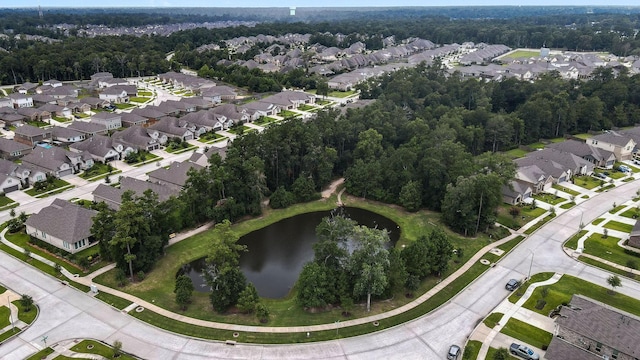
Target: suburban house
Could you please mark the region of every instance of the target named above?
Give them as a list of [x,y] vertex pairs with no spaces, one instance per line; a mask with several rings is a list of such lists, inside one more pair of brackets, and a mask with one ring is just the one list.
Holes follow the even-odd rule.
[[194,139],[194,134],[195,126],[190,126],[185,122],[177,118],[173,117],[167,117],[163,118],[155,124],[149,127],[149,129],[154,130],[167,137],[167,139],[176,138],[186,141]]
[[112,130],[119,129],[122,125],[121,119],[121,115],[117,113],[105,112],[100,112],[94,115],[93,115],[90,121],[92,123],[102,125],[108,130]]
[[121,116],[121,120],[122,126],[126,128],[129,127],[136,125],[145,127],[147,123],[147,118],[144,117],[133,113],[130,113],[124,112],[120,114]]
[[122,202],[122,195],[127,191],[132,191],[137,196],[143,196],[145,191],[150,190],[154,192],[158,197],[159,202],[163,202],[167,200],[172,196],[176,196],[180,193],[174,189],[164,185],[159,184],[128,177],[122,177],[120,180],[120,187],[116,188],[105,184],[100,184],[93,192],[94,201],[99,202],[105,202],[108,206],[110,208],[117,211],[119,209]]
[[617,161],[628,160],[632,158],[636,143],[632,138],[612,131],[609,131],[602,134],[597,135],[587,140],[588,144],[595,147],[612,152],[615,156]]
[[20,108],[16,110],[17,114],[24,116],[22,118],[31,121],[39,121],[48,122],[51,118],[51,112],[34,108]]
[[27,107],[33,107],[34,105],[33,99],[31,95],[28,95],[20,93],[13,93],[9,95],[9,97],[12,102],[12,107],[15,109]]
[[224,104],[214,108],[210,110],[211,112],[225,116],[227,119],[232,120],[234,124],[250,122],[251,118],[246,109],[237,106],[232,104]]
[[190,97],[186,98],[183,98],[179,101],[181,102],[189,104],[195,106],[195,111],[201,110],[208,109],[214,106],[214,103],[201,97]]
[[26,233],[33,237],[71,253],[76,253],[96,243],[91,236],[92,219],[98,212],[61,199],[55,199],[51,205],[40,210],[39,213],[31,215],[25,223],[26,227]]
[[189,170],[193,169],[197,171],[205,167],[187,161],[185,162],[174,162],[167,168],[160,168],[148,173],[148,181],[167,186],[168,187],[176,191],[180,191],[185,184],[188,178],[188,174]]
[[112,103],[129,103],[129,96],[127,93],[127,91],[119,87],[108,87],[99,93],[99,99],[111,102]]
[[23,125],[14,129],[14,140],[27,145],[34,146],[39,142],[46,141],[50,141],[52,138],[52,131],[49,129],[44,129],[36,127],[29,125]]
[[207,111],[204,110],[193,113],[190,113],[180,118],[181,120],[186,122],[189,124],[195,125],[196,129],[196,134],[200,135],[205,132],[222,130],[227,128],[234,123],[232,122],[234,121],[228,122],[227,118],[223,115],[217,114],[209,110]]
[[73,152],[82,153],[84,152],[90,154],[94,161],[98,161],[104,163],[115,160],[121,160],[131,153],[136,152],[136,149],[122,144],[115,141],[110,137],[102,135],[96,135],[84,141],[72,144],[69,146],[69,150]]
[[224,101],[230,101],[236,99],[238,93],[234,89],[228,86],[215,86],[204,90],[201,93],[202,98],[209,101],[213,102],[214,104],[218,104]]
[[220,147],[211,146],[202,153],[195,151],[188,160],[188,161],[196,164],[200,166],[205,167],[209,166],[209,159],[216,153],[223,161],[226,157],[226,147],[218,148]]
[[168,141],[166,135],[161,134],[156,130],[145,128],[138,126],[133,126],[120,131],[115,132],[112,136],[113,140],[126,146],[139,150],[145,150],[150,151],[158,149]]
[[272,103],[261,101],[254,101],[241,105],[242,108],[246,109],[248,114],[251,114],[251,119],[254,121],[264,116],[270,116],[277,115],[280,111],[280,107]]
[[146,106],[145,108],[136,108],[131,111],[132,114],[138,115],[143,117],[147,119],[147,125],[151,125],[158,121],[162,117],[166,116],[166,114],[158,110],[154,107],[150,106]]
[[8,160],[14,160],[26,155],[31,152],[32,146],[23,143],[8,139],[4,138],[0,138],[0,158]]
[[102,78],[98,79],[98,86],[101,88],[108,88],[117,86],[122,85],[127,85],[129,84],[127,80],[119,78],[107,77]]
[[85,134],[76,130],[64,127],[55,126],[51,128],[52,130],[52,139],[61,143],[65,144],[69,144],[79,142],[85,140]]
[[575,140],[568,140],[551,144],[546,147],[574,154],[592,163],[597,167],[611,169],[613,166],[616,160],[615,154],[611,151],[606,150],[587,144],[587,142]]
[[629,237],[627,245],[633,247],[640,249],[640,221],[636,221],[636,222],[633,227]]
[[97,85],[100,80],[109,78],[113,78],[113,77],[112,73],[108,72],[99,72],[90,76],[91,82]]
[[544,357],[549,360],[575,360],[603,359],[634,360],[640,358],[640,343],[637,338],[640,333],[640,319],[636,316],[580,295],[573,295],[569,305],[561,307],[560,314],[556,319],[556,335],[552,340]]
[[47,112],[51,114],[52,116],[63,117],[71,117],[72,115],[72,110],[66,107],[57,105],[55,104],[45,104],[41,106],[36,109],[41,112]]
[[521,203],[532,196],[532,189],[525,181],[512,180],[507,186],[503,186],[502,190],[503,202],[512,205],[516,205]]
[[37,169],[47,174],[60,178],[92,167],[94,162],[90,155],[86,153],[74,153],[58,147],[53,147],[46,149],[41,147],[37,147],[28,155],[22,159],[24,165]]
[[16,176],[15,172],[19,165],[7,160],[0,159],[0,194],[6,194],[20,189],[21,185],[21,180]]
[[259,101],[277,105],[282,109],[297,109],[300,105],[305,104],[314,104],[316,99],[315,95],[306,93],[301,91],[282,91],[282,92],[269,96]]
[[86,97],[79,100],[79,102],[86,104],[87,104],[93,109],[103,108],[110,105],[110,101],[93,97]]
[[109,132],[104,125],[88,122],[78,121],[74,121],[66,127],[79,132],[85,134],[85,138],[97,135],[105,135]]
[[34,93],[36,89],[38,86],[38,84],[29,82],[26,82],[14,88],[14,90],[18,92],[20,94],[25,94]]

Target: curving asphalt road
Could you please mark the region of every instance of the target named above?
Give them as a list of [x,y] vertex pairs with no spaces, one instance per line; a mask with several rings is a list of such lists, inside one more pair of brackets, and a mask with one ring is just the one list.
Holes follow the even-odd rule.
[[[561,244],[579,229],[580,221],[588,223],[612,208],[613,203],[620,204],[633,197],[640,186],[639,180],[598,195],[563,213],[538,230],[466,289],[435,311],[411,322],[368,335],[319,343],[283,345],[260,345],[238,344],[234,346],[194,339],[160,330],[117,311],[97,300],[64,285],[39,271],[0,252],[0,281],[17,292],[30,294],[44,311],[29,329],[0,347],[0,359],[22,359],[43,347],[43,335],[49,344],[72,338],[93,338],[112,343],[116,340],[122,341],[125,350],[146,359],[404,359],[442,359],[451,343],[463,344],[477,323],[508,295],[503,284],[510,278],[523,278],[528,275],[530,265],[532,274],[547,271],[569,274],[606,287],[609,273],[576,261],[563,252]],[[624,279],[622,285],[617,291],[640,299],[640,282]]]

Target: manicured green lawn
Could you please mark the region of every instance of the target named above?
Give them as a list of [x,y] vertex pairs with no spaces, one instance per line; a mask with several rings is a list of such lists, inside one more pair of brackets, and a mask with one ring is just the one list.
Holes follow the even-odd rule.
[[518,148],[514,149],[512,149],[505,152],[505,154],[512,158],[520,158],[526,156],[527,153],[528,155],[528,151]]
[[304,111],[308,111],[316,108],[316,107],[306,104],[301,104],[298,108],[299,110]]
[[599,219],[595,219],[592,223],[593,225],[597,225],[601,223],[601,222],[605,220],[605,218],[597,218]]
[[6,288],[1,285],[0,286],[0,294],[4,293],[6,290]]
[[479,352],[482,345],[482,342],[476,340],[472,340],[467,342],[467,344],[464,349],[463,360],[476,360]]
[[537,208],[531,209],[530,205],[517,206],[520,211],[519,215],[514,217],[510,214],[510,210],[512,206],[505,204],[501,204],[498,209],[498,213],[497,222],[512,229],[516,230],[520,228],[525,224],[533,220],[546,212],[541,208]]
[[610,184],[606,185],[602,187],[595,191],[598,192],[602,192],[609,189],[613,188],[616,186],[613,184]]
[[[632,273],[626,271],[609,265],[601,262],[595,259],[590,258],[585,256],[578,256],[578,260],[585,263],[602,269],[628,278],[635,279],[636,275]],[[640,264],[640,260],[635,262]]]
[[345,98],[354,94],[356,92],[352,90],[350,91],[333,91],[328,93],[329,98],[330,97]]
[[3,333],[0,333],[0,343],[4,342],[7,339],[21,332],[20,331],[18,328],[13,328]]
[[494,328],[500,320],[504,315],[503,313],[492,313],[484,319],[483,322],[486,326],[490,328]]
[[132,303],[131,301],[103,292],[99,292],[95,297],[112,306],[120,310],[124,309]]
[[332,103],[332,102],[328,100],[318,99],[316,100],[316,104],[323,106],[327,105]]
[[542,201],[549,204],[553,205],[557,205],[557,204],[567,200],[563,198],[555,196],[555,195],[544,193],[538,193],[540,194],[536,194],[532,197],[538,201]]
[[[143,282],[131,284],[122,289],[127,292],[147,300],[167,309],[189,316],[206,320],[255,325],[259,325],[254,315],[220,315],[211,311],[208,297],[205,293],[194,294],[193,302],[185,312],[181,312],[171,295],[173,291],[175,275],[181,265],[206,255],[209,233],[205,232],[168,247],[164,256]],[[398,223],[402,230],[397,247],[415,240],[428,229],[439,222],[438,214],[428,212],[408,213],[391,207],[349,198],[344,200],[348,206],[355,206],[379,213]],[[340,311],[336,310],[314,314],[307,313],[295,303],[295,292],[284,299],[277,300],[263,299],[272,314],[269,326],[307,325],[330,323],[341,318]],[[282,210],[268,210],[262,217],[235,224],[234,229],[240,236],[285,218],[307,212],[333,209],[336,198],[331,199],[296,205]],[[464,247],[464,255],[462,259],[453,259],[449,270],[443,275],[447,276],[464,263],[483,246],[490,242],[485,236],[474,240],[452,236],[451,240],[455,248]],[[429,301],[437,305],[443,303],[488,267],[479,264]],[[371,313],[380,313],[402,305],[412,301],[399,293],[391,301],[375,302]],[[114,287],[113,271],[94,279],[99,283]],[[439,279],[430,277],[422,283],[420,290],[415,293],[420,294],[435,286]],[[354,312],[354,317],[366,315],[364,310],[359,305]],[[417,316],[427,310],[421,310],[412,316]],[[170,320],[159,319],[158,323],[164,323]],[[140,316],[149,316],[145,310]]]
[[613,208],[613,209],[609,211],[609,213],[614,214],[618,212],[624,208],[626,207],[623,205],[619,205]]
[[138,96],[145,97],[150,97],[154,94],[152,92],[148,91],[140,91],[140,90],[136,93],[138,93]]
[[278,121],[277,119],[270,117],[266,116],[262,116],[264,117],[261,117],[255,121],[254,122],[255,125],[263,126],[267,124],[273,123]]
[[[25,191],[25,193],[31,196],[37,197],[45,197],[40,195],[50,191],[53,192],[56,190],[60,190],[72,187],[72,185],[65,181],[57,178],[45,188],[41,190],[37,190],[34,188]],[[53,194],[47,194],[47,196],[54,195]]]
[[630,233],[632,231],[633,225],[627,224],[613,220],[609,221],[602,226],[609,229]]
[[[71,351],[82,353],[101,355],[102,356],[109,359],[113,358],[113,350],[111,346],[108,346],[100,342],[92,340],[84,340],[71,348]],[[135,360],[135,358],[131,356],[125,354],[121,354],[117,359],[126,360]]]
[[109,168],[109,165],[97,162],[91,167],[92,168],[86,170],[82,173],[79,176],[84,179],[88,179],[99,176],[100,175],[106,174],[110,171],[113,173],[120,170],[118,170],[113,168],[114,167]]
[[594,136],[593,135],[588,133],[583,133],[581,134],[577,134],[573,136],[584,140],[585,140],[590,138]]
[[523,240],[525,239],[525,237],[521,235],[520,235],[509,241],[497,247],[500,249],[506,252],[508,252]]
[[134,105],[126,103],[117,103],[119,104],[114,104],[117,109],[121,109],[121,110],[133,108],[135,107]]
[[606,172],[609,174],[605,176],[607,176],[613,179],[619,179],[627,176],[627,174],[616,170],[610,169],[606,170],[596,169],[593,171],[596,173],[602,173]]
[[548,346],[552,339],[553,335],[546,331],[535,327],[517,319],[511,318],[500,332],[522,341],[527,344],[531,345],[538,348],[542,348],[544,346]]
[[[39,255],[48,260],[50,260],[60,264],[63,267],[72,273],[78,273],[83,271],[80,268],[72,265],[51,254],[40,249],[32,245],[29,241],[29,236],[23,230],[14,234],[6,233],[5,238],[9,241],[23,248],[28,248],[31,252],[31,253]],[[34,259],[33,259],[34,262],[41,263]]]
[[585,230],[581,230],[565,243],[564,246],[571,249],[577,249],[578,241],[581,237],[585,235],[588,232]]
[[10,318],[10,309],[6,306],[0,306],[0,329],[1,329],[7,326],[11,325]]
[[555,214],[550,214],[545,217],[529,228],[525,231],[525,234],[529,235],[539,228],[547,222],[551,220],[555,217]]
[[624,217],[631,218],[636,218],[640,216],[640,209],[636,208],[631,208],[620,214],[619,215]]
[[16,300],[11,303],[14,305],[18,308],[18,316],[19,320],[20,320],[27,324],[31,324],[36,318],[39,310],[37,306],[33,306],[31,310],[27,312],[22,305],[19,300]]
[[574,178],[574,184],[578,186],[582,187],[586,189],[592,189],[601,185],[605,183],[604,180],[595,178],[596,177],[588,176],[577,176],[575,177]]
[[553,188],[560,191],[564,192],[573,196],[579,196],[580,194],[580,193],[576,191],[562,186],[557,184],[553,184],[552,187]]
[[10,204],[14,203],[14,200],[13,200],[9,198],[5,195],[0,195],[0,208],[4,207]]
[[602,259],[610,261],[625,267],[628,261],[635,261],[636,263],[640,263],[640,256],[636,256],[626,253],[623,248],[617,245],[617,243],[620,239],[615,237],[609,236],[605,238],[600,234],[592,234],[585,242],[585,246],[584,253],[596,256]]
[[280,116],[284,118],[295,117],[300,115],[301,114],[292,111],[286,110],[281,110],[278,114],[278,116]]
[[175,143],[171,143],[165,150],[166,152],[176,154],[197,149],[197,146],[192,145],[186,142],[182,143],[187,145],[186,146],[182,145],[176,145]]
[[562,205],[560,205],[560,208],[563,209],[568,209],[576,205],[574,202],[569,202],[567,203],[566,203]]
[[519,50],[517,50],[509,54],[503,56],[502,58],[522,58],[539,57],[540,55],[540,51]]
[[152,99],[151,97],[144,97],[140,96],[138,97],[131,97],[130,100],[132,102],[140,103],[144,103]]
[[52,348],[48,347],[40,351],[26,359],[27,360],[39,360],[45,358],[49,355],[55,352],[54,351]]
[[[573,294],[580,294],[595,300],[602,302],[619,309],[640,317],[640,300],[618,293],[611,295],[608,289],[569,275],[564,275],[556,284],[549,285],[548,290],[548,294],[545,299],[547,303],[542,309],[536,309],[535,306],[538,299],[541,299],[541,288],[537,288],[532,295],[530,299],[525,302],[524,307],[538,313],[547,316],[551,310],[564,303],[569,303]],[[624,287],[624,280],[622,284]]]
[[551,278],[555,274],[551,272],[543,272],[532,275],[530,279],[526,281],[518,287],[518,289],[514,291],[508,298],[511,303],[516,303],[530,285],[537,282],[545,281]]

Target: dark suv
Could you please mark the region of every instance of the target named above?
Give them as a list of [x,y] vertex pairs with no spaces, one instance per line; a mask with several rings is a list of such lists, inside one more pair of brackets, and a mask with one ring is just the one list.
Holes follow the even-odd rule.
[[505,286],[506,290],[512,291],[516,289],[520,284],[520,282],[518,280],[514,279],[510,279],[506,285]]

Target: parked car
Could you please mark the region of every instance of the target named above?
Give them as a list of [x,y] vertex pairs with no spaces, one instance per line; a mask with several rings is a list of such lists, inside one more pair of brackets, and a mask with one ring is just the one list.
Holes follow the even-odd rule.
[[631,169],[629,167],[624,165],[620,165],[618,168],[618,172],[619,171],[624,173],[631,172]]
[[594,173],[593,176],[601,179],[606,179],[606,175],[602,173]]
[[520,283],[518,280],[514,279],[510,279],[506,285],[505,286],[506,290],[512,291],[519,287]]
[[451,345],[448,352],[447,357],[448,360],[454,360],[458,359],[461,349],[459,346],[455,345]]
[[521,345],[516,343],[512,343],[510,347],[510,353],[513,355],[518,356],[526,360],[539,360],[539,355],[525,345]]

